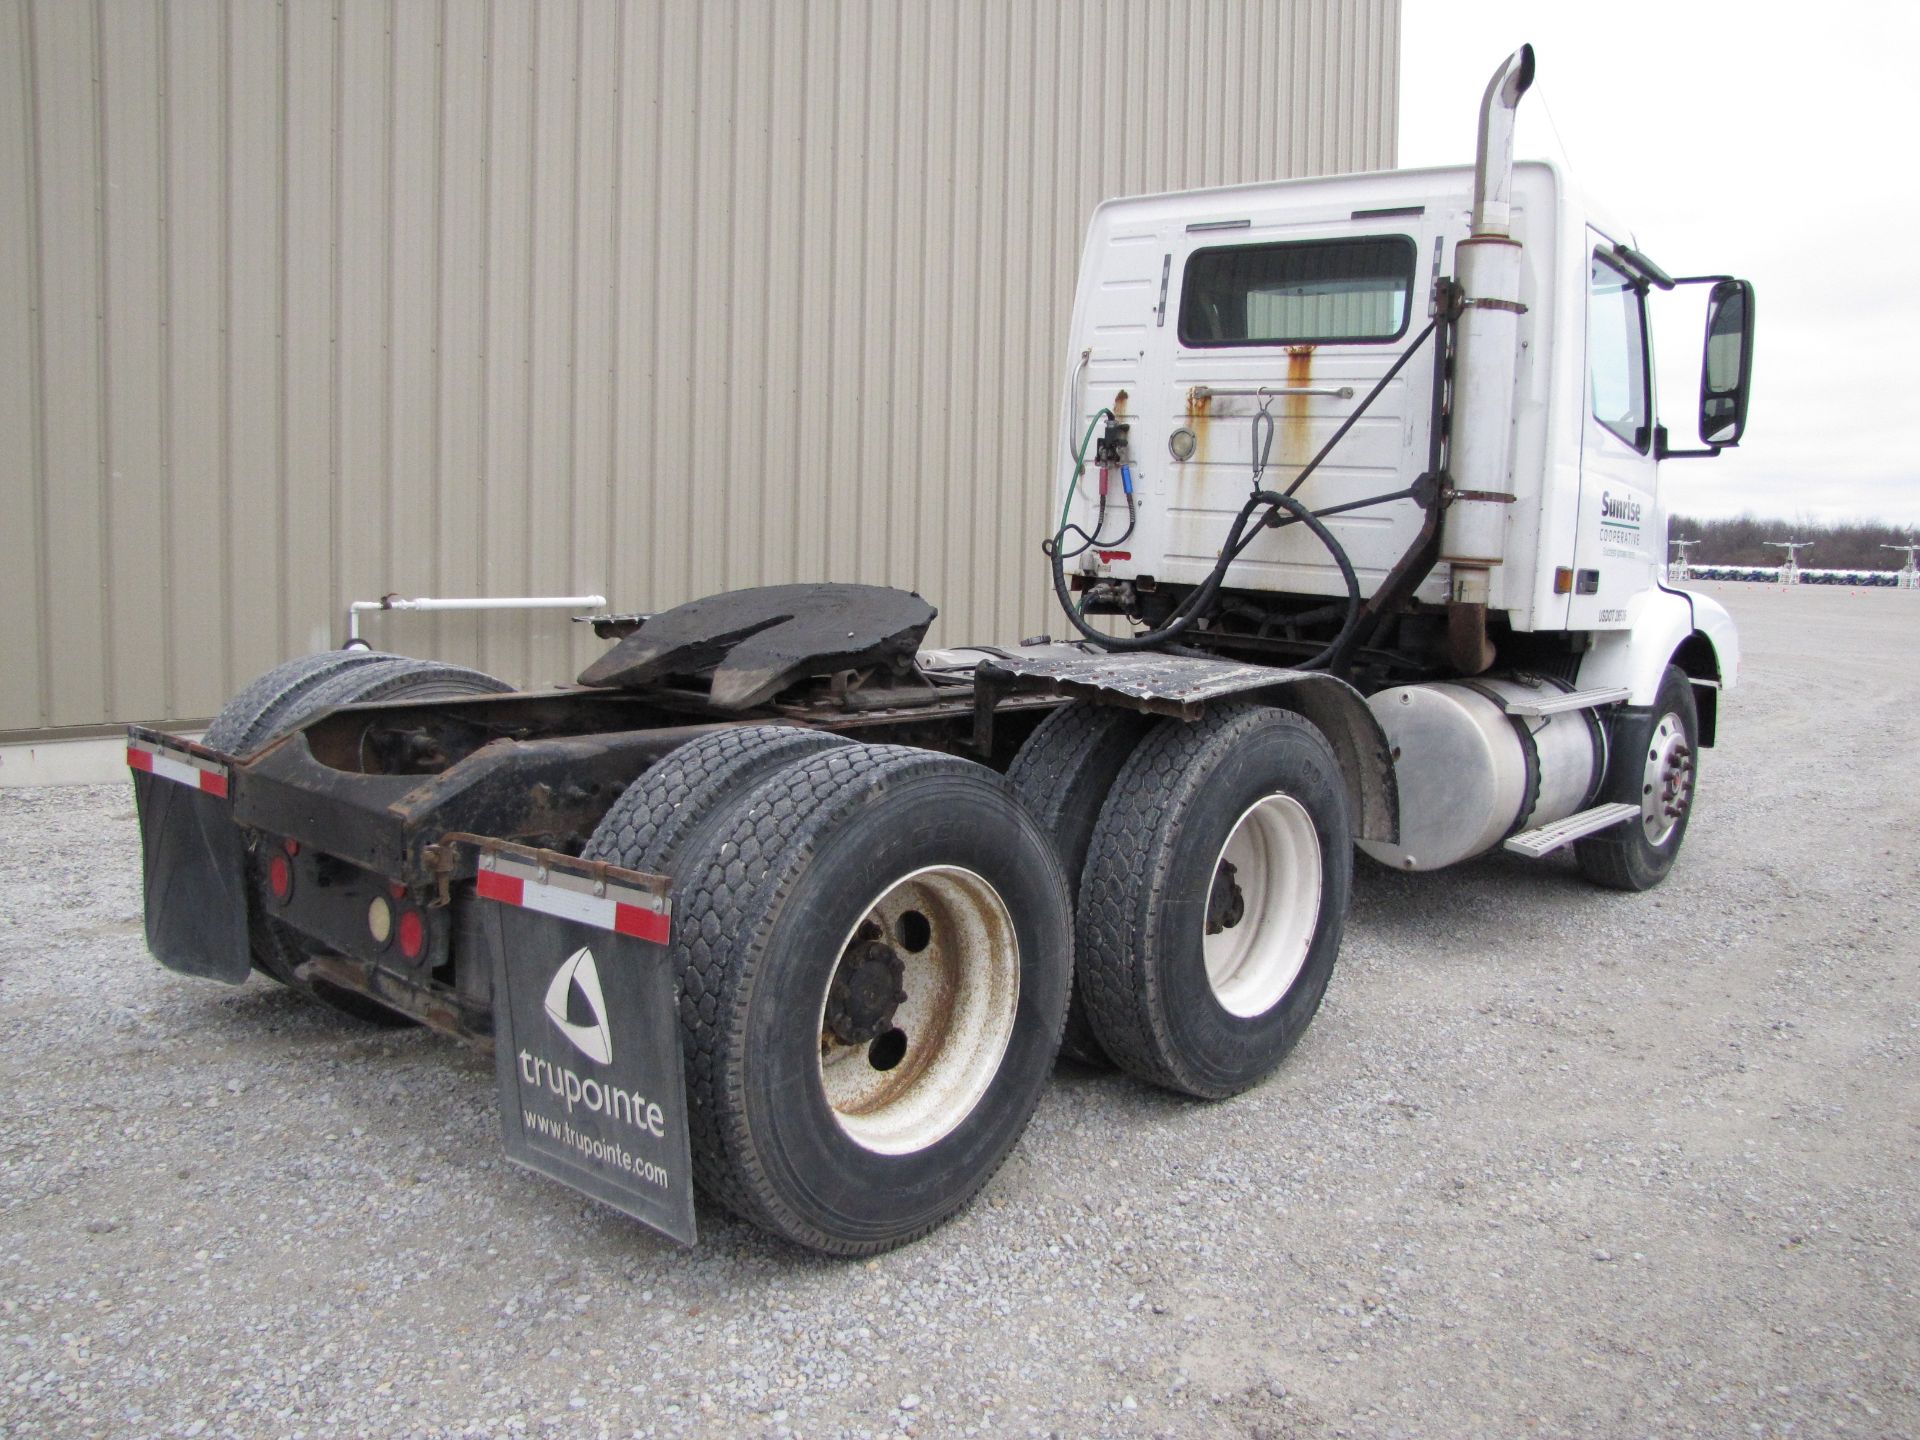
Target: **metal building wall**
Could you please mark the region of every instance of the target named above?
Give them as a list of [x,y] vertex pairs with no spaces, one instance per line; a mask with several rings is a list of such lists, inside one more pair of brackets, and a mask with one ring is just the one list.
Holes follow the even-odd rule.
[[[208,716],[244,679],[289,655],[341,642],[345,601],[384,594],[606,593],[617,608],[655,609],[725,587],[833,577],[917,587],[943,609],[937,638],[1008,641],[1049,624],[1040,556],[1072,280],[1089,209],[1106,195],[1391,165],[1394,155],[1400,0],[548,0],[0,0],[0,734],[10,738],[118,721]],[[382,648],[447,657],[530,684],[567,678],[601,647],[560,616],[392,616],[368,626]]]

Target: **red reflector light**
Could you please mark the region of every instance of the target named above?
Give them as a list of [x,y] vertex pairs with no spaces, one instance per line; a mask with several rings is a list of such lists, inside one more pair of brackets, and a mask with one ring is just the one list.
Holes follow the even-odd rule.
[[390,882],[388,888],[391,898],[395,900],[405,900],[407,893],[407,887],[399,882]]
[[287,856],[297,856],[300,852],[300,843],[297,839],[287,838],[282,841],[282,846]]
[[398,934],[401,951],[408,960],[418,959],[424,952],[426,940],[424,921],[417,910],[408,910],[401,915],[398,925]]
[[288,856],[284,854],[275,854],[269,863],[268,870],[269,887],[274,898],[283,905],[290,899],[293,887],[293,870]]

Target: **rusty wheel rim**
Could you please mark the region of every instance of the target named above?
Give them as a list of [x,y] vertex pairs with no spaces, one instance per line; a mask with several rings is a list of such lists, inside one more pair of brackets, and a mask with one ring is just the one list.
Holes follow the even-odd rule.
[[[878,1154],[903,1155],[923,1150],[949,1135],[972,1113],[992,1083],[1013,1034],[1020,989],[1019,944],[1009,911],[995,888],[979,874],[961,867],[937,866],[918,870],[894,882],[868,905],[842,941],[818,1009],[819,1081],[837,1125],[854,1142]],[[861,1018],[884,1027],[870,1039],[847,1040],[828,1017],[836,979],[857,947],[870,954],[876,945],[889,948],[898,959],[900,1001],[877,1019],[870,1008]]]

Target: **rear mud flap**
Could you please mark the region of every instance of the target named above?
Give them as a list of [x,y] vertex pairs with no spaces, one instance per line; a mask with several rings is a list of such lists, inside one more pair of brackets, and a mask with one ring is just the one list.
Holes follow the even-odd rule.
[[665,947],[670,919],[664,881],[492,842],[480,855],[475,887],[484,901],[482,925],[492,956],[495,1055],[503,1140],[510,1159],[618,1209],[683,1244],[694,1244],[696,1232],[676,991]]
[[251,968],[247,923],[246,841],[229,810],[227,767],[182,745],[137,733],[129,737],[128,748],[142,836],[145,933],[149,949],[164,966],[180,973],[237,984],[246,980]]

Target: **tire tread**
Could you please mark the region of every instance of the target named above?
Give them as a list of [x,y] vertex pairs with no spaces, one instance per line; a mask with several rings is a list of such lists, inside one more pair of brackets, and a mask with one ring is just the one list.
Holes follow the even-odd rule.
[[1180,1063],[1179,1049],[1163,1023],[1165,1010],[1154,946],[1141,940],[1152,932],[1152,915],[1164,898],[1157,871],[1172,844],[1175,827],[1206,778],[1208,758],[1275,724],[1298,728],[1325,752],[1326,762],[1337,774],[1337,762],[1320,731],[1295,713],[1247,702],[1214,705],[1198,722],[1163,721],[1143,740],[1117,778],[1096,827],[1075,915],[1078,946],[1076,978],[1083,980],[1088,1013],[1102,1047],[1119,1067],[1142,1079],[1182,1093],[1215,1099],[1228,1094]]
[[227,702],[208,727],[203,742],[211,749],[244,756],[285,728],[282,716],[305,691],[339,673],[394,657],[370,650],[324,651],[291,659],[257,677]]
[[666,872],[698,828],[773,771],[809,754],[853,743],[840,735],[794,726],[738,726],[704,735],[670,752],[627,787],[596,828],[581,854],[584,859],[609,861],[631,868],[655,873]]
[[[801,757],[769,776],[736,804],[727,822],[707,837],[675,892],[672,955],[680,986],[690,1140],[696,1184],[741,1218],[814,1249],[848,1255],[871,1253],[915,1240],[948,1218],[951,1210],[909,1233],[866,1245],[823,1234],[779,1201],[747,1124],[743,1075],[736,1063],[754,989],[762,939],[784,899],[801,877],[816,846],[873,794],[925,774],[957,769],[1004,787],[1004,780],[972,762],[930,751],[891,745],[848,744]],[[965,1203],[997,1173],[998,1163],[970,1179]],[[1036,1087],[1020,1128],[1039,1103]]]
[[[1092,799],[1095,812],[1102,807],[1123,764],[1154,725],[1152,719],[1137,712],[1081,701],[1063,705],[1043,720],[1016,755],[1005,777],[1055,842],[1067,875],[1070,892],[1077,904],[1091,843],[1091,830],[1079,834],[1078,807]],[[1089,1016],[1078,964],[1061,1046],[1062,1053],[1082,1063],[1109,1069],[1114,1064],[1102,1046]]]

